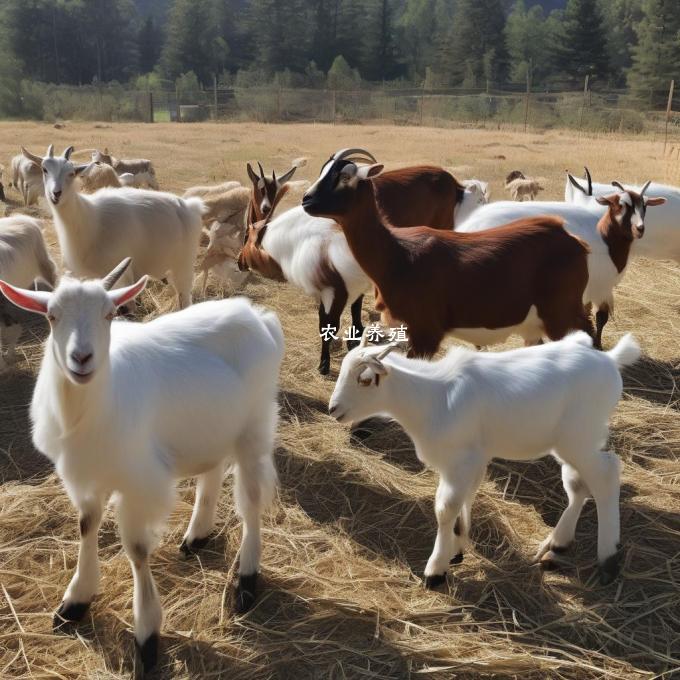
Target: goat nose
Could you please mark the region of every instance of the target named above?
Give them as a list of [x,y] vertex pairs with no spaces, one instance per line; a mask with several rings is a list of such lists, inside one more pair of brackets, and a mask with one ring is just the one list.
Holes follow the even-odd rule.
[[329,405],[329,414],[332,415],[337,409],[337,405]]
[[75,351],[70,354],[70,358],[71,358],[73,362],[81,366],[86,364],[93,356],[92,352],[79,352]]
[[61,196],[62,192],[63,191],[52,191],[53,195],[55,198],[59,198]]

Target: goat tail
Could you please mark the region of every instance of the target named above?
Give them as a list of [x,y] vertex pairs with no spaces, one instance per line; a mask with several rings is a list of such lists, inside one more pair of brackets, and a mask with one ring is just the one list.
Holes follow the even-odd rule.
[[641,349],[637,341],[632,334],[628,333],[622,337],[614,348],[606,353],[616,362],[619,369],[633,364],[641,357]]

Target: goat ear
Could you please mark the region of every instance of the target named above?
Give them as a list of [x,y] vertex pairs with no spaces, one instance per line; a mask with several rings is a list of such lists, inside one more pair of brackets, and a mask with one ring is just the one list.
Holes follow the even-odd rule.
[[656,206],[664,204],[667,202],[667,199],[663,197],[652,197],[648,198],[645,198],[645,206]]
[[297,170],[297,166],[293,166],[289,171],[279,178],[279,185],[282,185],[288,182],[292,177],[296,171]]
[[47,305],[52,294],[44,291],[33,291],[20,288],[16,288],[0,279],[0,290],[8,300],[18,307],[30,311],[43,314],[47,314]]
[[76,165],[74,168],[76,175],[79,175],[83,173],[89,168],[93,165],[95,165],[98,163],[95,161],[91,163]]
[[384,164],[373,164],[371,165],[362,165],[357,167],[356,177],[361,180],[369,179],[378,175],[384,168]]
[[110,299],[116,307],[123,305],[133,299],[143,291],[148,281],[148,276],[144,275],[138,282],[130,286],[114,290],[107,293]]
[[601,205],[606,206],[612,205],[612,202],[609,197],[603,196],[597,196],[596,199],[597,203]]
[[67,160],[70,160],[70,157],[74,150],[74,146],[70,146],[65,149],[63,153],[63,157]]

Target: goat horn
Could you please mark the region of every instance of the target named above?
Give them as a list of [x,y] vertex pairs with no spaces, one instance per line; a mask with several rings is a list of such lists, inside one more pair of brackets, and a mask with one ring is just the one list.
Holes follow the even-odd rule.
[[592,197],[593,193],[592,182],[592,178],[590,172],[588,168],[584,166],[585,174],[588,184],[588,188],[587,195]]
[[264,179],[265,179],[263,168],[260,162],[258,160],[258,165],[260,172],[261,178]]
[[368,344],[369,339],[368,335],[369,335],[369,327],[365,327],[360,342],[360,343],[359,347],[364,348],[369,345]]
[[54,156],[54,148],[53,144],[51,144],[48,146],[47,153],[47,157],[51,157],[50,158]]
[[626,190],[620,182],[616,181],[612,181],[611,184],[615,187],[619,189],[623,192],[627,191]]
[[70,146],[65,149],[63,153],[63,157],[67,160],[69,160],[71,155],[74,150],[74,146]]
[[[371,153],[364,149],[360,148],[346,148],[338,151],[333,155],[332,160],[340,160],[347,159],[351,156],[355,156],[364,157],[368,160],[373,163],[378,163],[376,159]],[[364,160],[364,158],[359,159]]]
[[576,180],[570,173],[567,173],[568,179],[573,186],[580,191],[586,195],[588,195],[586,191]]
[[132,257],[127,257],[122,261],[102,280],[102,284],[105,290],[110,290],[114,286],[130,265],[132,261]]
[[376,357],[377,361],[382,361],[387,355],[399,347],[397,342],[390,342]]
[[648,180],[643,187],[640,192],[640,196],[643,197],[646,191],[649,187],[651,183],[651,180]]

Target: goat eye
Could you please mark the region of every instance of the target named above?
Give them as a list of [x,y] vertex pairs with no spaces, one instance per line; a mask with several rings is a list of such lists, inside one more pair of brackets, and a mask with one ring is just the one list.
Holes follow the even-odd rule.
[[42,169],[43,173],[43,174],[47,174],[47,172],[46,168],[44,168]]
[[56,321],[56,317],[52,314],[48,313],[47,316],[47,318],[50,323],[54,323]]

